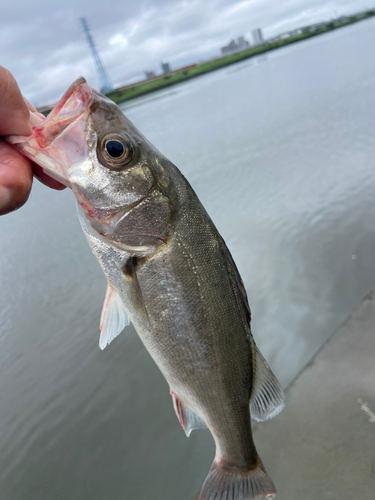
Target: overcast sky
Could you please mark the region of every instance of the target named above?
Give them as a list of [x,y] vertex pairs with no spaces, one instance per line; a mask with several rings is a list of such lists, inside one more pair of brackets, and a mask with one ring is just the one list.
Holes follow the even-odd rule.
[[293,28],[329,19],[375,6],[375,0],[114,0],[110,1],[84,0],[1,0],[0,31],[0,64],[8,68],[16,77],[25,96],[37,106],[57,100],[75,78],[82,74],[94,88],[100,87],[97,75],[79,19],[85,15],[112,83],[116,86],[144,78],[144,70],[160,71],[160,61],[167,61],[174,68],[219,55],[220,47],[228,43],[231,39],[243,35],[251,41],[251,30],[261,28],[265,37],[271,37]]

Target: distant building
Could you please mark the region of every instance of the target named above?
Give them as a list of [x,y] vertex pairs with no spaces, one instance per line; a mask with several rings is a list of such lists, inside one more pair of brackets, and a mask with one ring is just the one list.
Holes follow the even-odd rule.
[[166,74],[171,72],[170,65],[169,63],[161,63],[162,70],[163,74]]
[[349,16],[343,15],[333,21],[333,24],[336,26],[346,22],[350,20]]
[[237,44],[238,50],[243,50],[249,47],[250,45],[250,43],[242,36],[238,38],[238,40]]
[[303,28],[301,27],[299,28],[298,28],[287,33],[290,35],[288,36],[292,36],[297,35],[303,33]]
[[232,39],[228,45],[228,48],[230,52],[235,52],[237,49],[237,45],[234,39],[233,40]]
[[228,45],[221,48],[222,57],[223,56],[228,55],[247,48],[250,46],[250,43],[242,36],[237,39],[237,43],[233,38]]
[[330,22],[328,21],[324,21],[326,22],[323,22],[312,25],[309,26],[311,32],[312,31],[319,29],[326,28],[329,23],[330,25]]
[[155,77],[156,77],[156,76],[155,72],[151,71],[147,71],[145,72],[146,78],[147,79],[151,79]]
[[254,45],[259,45],[263,43],[264,41],[261,29],[256,29],[252,31],[252,36]]

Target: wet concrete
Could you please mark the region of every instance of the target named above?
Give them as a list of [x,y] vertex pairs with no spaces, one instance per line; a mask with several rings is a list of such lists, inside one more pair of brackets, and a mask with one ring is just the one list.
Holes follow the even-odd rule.
[[[371,292],[334,333],[286,390],[287,405],[283,412],[273,420],[257,425],[254,429],[254,440],[265,466],[277,488],[276,500],[375,500],[375,293]],[[198,495],[191,500],[198,500]]]
[[283,412],[272,421],[257,425],[254,431],[254,439],[260,455],[278,490],[277,500],[375,500],[375,295],[372,291],[335,332],[286,390],[287,405]]

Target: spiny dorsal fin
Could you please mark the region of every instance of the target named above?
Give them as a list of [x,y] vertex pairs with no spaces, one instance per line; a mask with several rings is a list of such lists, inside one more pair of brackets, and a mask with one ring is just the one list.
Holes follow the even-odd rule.
[[275,376],[269,367],[266,361],[254,343],[255,355],[253,373],[253,381],[250,402],[250,409],[251,417],[257,421],[265,421],[271,419],[281,412],[285,405],[285,398],[283,392],[279,383]]
[[185,405],[177,395],[171,390],[170,393],[172,397],[173,403],[174,408],[178,419],[188,438],[192,430],[197,429],[203,429],[207,428],[205,423],[195,412]]
[[103,350],[113,339],[119,335],[122,331],[130,322],[126,311],[120,297],[115,289],[108,283],[105,297],[100,322],[100,327],[101,333],[99,343],[100,348]]

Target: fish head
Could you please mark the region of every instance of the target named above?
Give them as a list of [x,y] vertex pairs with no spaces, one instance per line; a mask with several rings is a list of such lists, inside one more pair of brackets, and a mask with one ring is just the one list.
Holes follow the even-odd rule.
[[165,242],[166,230],[170,216],[169,204],[158,188],[161,178],[156,170],[160,168],[160,158],[164,158],[123,114],[116,104],[89,86],[84,79],[80,78],[73,83],[45,120],[35,115],[31,119],[33,126],[33,136],[8,138],[20,151],[42,167],[46,174],[64,184],[72,189],[87,221],[96,232],[118,246],[125,245],[125,247],[152,245],[158,245]]

